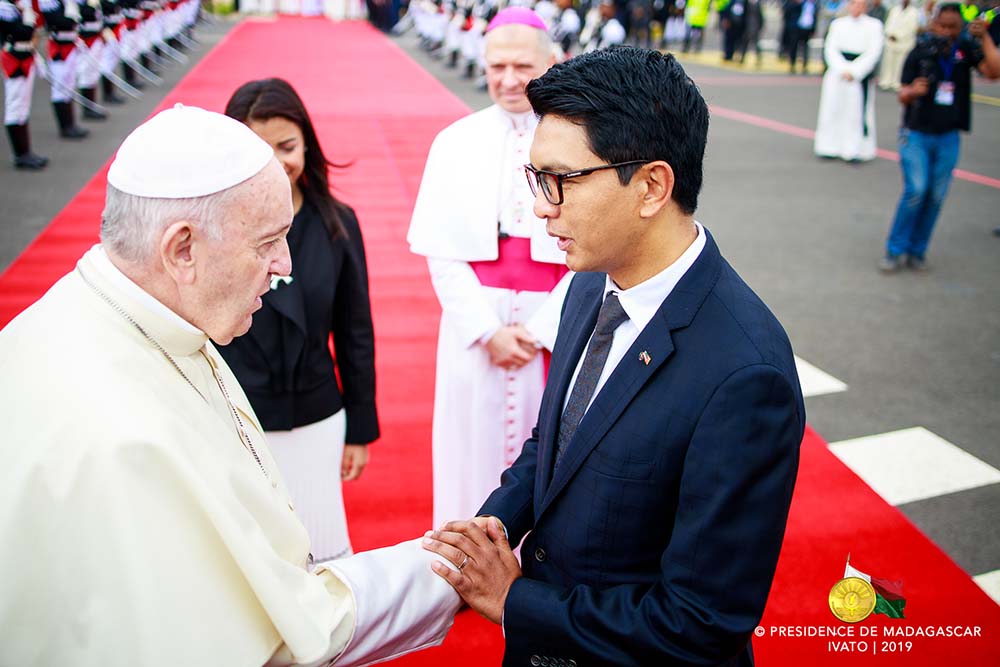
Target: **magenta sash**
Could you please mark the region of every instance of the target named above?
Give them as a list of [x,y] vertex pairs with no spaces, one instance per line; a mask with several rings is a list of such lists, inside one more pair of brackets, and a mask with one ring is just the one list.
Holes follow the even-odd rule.
[[504,239],[498,239],[499,249],[498,260],[469,262],[482,286],[522,291],[550,292],[569,270],[565,265],[532,261],[530,254],[530,239],[526,238],[511,237]]

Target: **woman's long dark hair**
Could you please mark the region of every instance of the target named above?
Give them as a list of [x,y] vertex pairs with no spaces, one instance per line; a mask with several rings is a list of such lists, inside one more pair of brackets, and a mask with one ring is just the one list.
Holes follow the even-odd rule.
[[303,134],[305,146],[305,165],[297,183],[305,198],[315,205],[332,239],[348,235],[341,218],[346,212],[346,205],[336,199],[330,191],[328,168],[341,166],[327,160],[318,141],[312,122],[300,97],[288,82],[278,77],[247,82],[234,92],[225,108],[225,114],[246,124],[253,122],[264,122],[275,117],[281,117],[297,125]]

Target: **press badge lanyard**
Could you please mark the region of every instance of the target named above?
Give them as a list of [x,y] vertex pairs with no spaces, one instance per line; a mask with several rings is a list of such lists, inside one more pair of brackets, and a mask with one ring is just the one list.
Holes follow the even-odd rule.
[[958,47],[957,43],[952,46],[951,51],[947,59],[939,57],[939,62],[943,76],[943,80],[938,85],[935,95],[935,103],[939,105],[948,106],[954,104],[955,84],[952,80],[955,64],[955,57]]

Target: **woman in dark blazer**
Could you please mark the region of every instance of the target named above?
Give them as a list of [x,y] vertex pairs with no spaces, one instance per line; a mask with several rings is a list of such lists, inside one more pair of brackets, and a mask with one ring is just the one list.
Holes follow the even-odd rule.
[[[286,479],[296,511],[310,533],[313,557],[319,562],[352,554],[341,492],[341,482],[358,478],[368,461],[367,444],[379,437],[375,398],[374,342],[365,254],[360,228],[354,210],[331,196],[328,178],[330,163],[323,154],[306,109],[291,85],[278,78],[245,83],[231,97],[224,113],[245,123],[274,148],[276,158],[283,164],[290,181],[295,218],[287,238],[293,265],[291,277],[275,277],[248,334],[219,349],[244,389],[268,437],[272,453]],[[336,356],[331,356],[329,341],[332,332]]]

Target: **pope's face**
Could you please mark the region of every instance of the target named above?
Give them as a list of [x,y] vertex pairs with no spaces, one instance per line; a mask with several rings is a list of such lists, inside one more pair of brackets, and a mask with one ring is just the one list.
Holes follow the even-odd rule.
[[265,169],[246,184],[241,195],[228,206],[222,225],[222,240],[204,239],[196,258],[197,275],[195,284],[200,318],[195,324],[209,335],[212,340],[223,345],[248,331],[251,325],[253,313],[262,306],[261,296],[269,290],[271,277],[275,275],[285,276],[291,274],[291,261],[286,240],[293,216],[289,180],[277,160],[272,160]]
[[867,0],[850,0],[848,7],[848,12],[852,17],[857,18],[866,12],[867,8]]
[[487,34],[485,52],[487,87],[491,99],[502,108],[511,113],[522,113],[532,110],[525,93],[525,88],[531,80],[540,76],[552,65],[553,57],[542,48],[538,29],[517,23],[496,28]]

